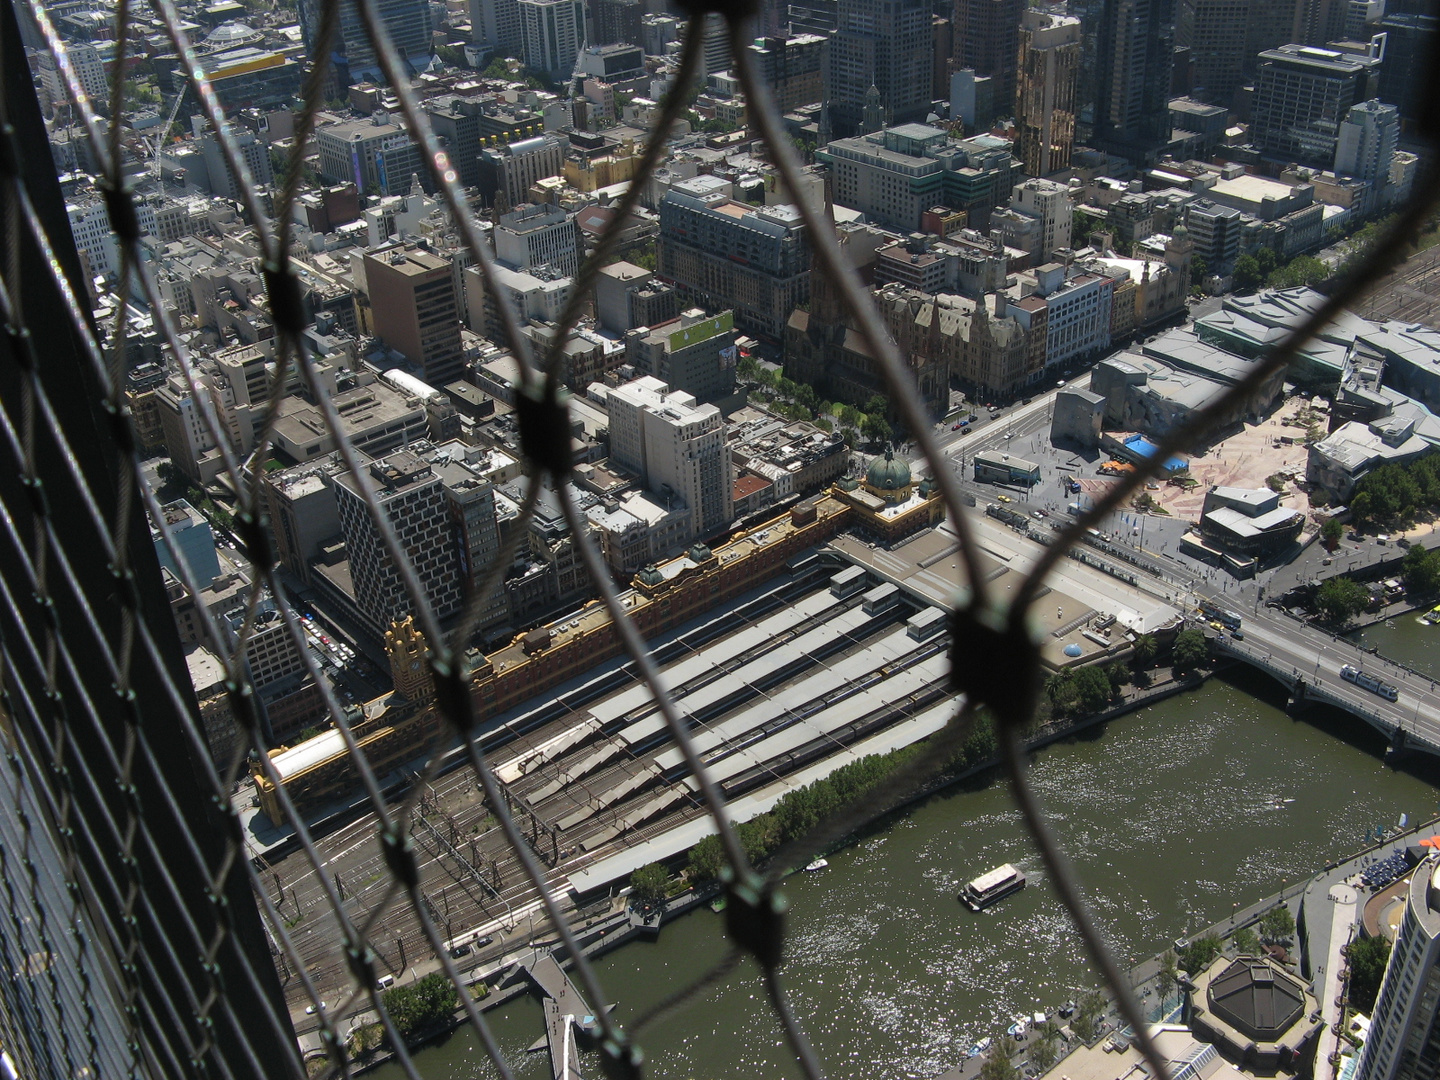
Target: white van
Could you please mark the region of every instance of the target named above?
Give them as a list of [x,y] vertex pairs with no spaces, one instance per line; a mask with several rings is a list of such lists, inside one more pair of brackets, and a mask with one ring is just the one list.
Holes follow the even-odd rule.
[[377,989],[383,991],[395,986],[395,977],[391,974],[384,974],[377,981]]

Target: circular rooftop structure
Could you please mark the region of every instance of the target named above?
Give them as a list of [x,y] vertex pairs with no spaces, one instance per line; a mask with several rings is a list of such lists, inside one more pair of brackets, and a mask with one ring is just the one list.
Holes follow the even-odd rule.
[[263,36],[251,26],[237,21],[230,21],[218,25],[204,40],[205,48],[215,51],[232,48],[260,41]]
[[1305,1006],[1304,991],[1293,978],[1264,961],[1253,957],[1239,957],[1212,979],[1207,994],[1211,1010],[1232,1027],[1261,1042],[1276,1042],[1302,1016]]
[[887,447],[884,457],[875,459],[868,468],[866,476],[866,485],[872,492],[879,494],[898,491],[909,488],[912,483],[912,475],[908,463],[902,459],[896,458],[892,447]]

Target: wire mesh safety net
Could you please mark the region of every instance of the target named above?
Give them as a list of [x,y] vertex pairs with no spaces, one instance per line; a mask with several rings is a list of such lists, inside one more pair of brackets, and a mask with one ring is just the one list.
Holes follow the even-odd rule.
[[[0,23],[5,69],[0,106],[0,315],[6,324],[0,375],[3,712],[5,814],[0,816],[0,867],[7,907],[0,1041],[25,1077],[351,1075],[361,1032],[378,1028],[411,1077],[405,1023],[385,991],[395,972],[439,972],[501,1077],[512,1075],[479,1005],[478,962],[537,937],[550,941],[588,1002],[609,1001],[587,957],[588,902],[567,892],[567,879],[602,850],[656,834],[584,808],[603,786],[567,765],[546,769],[548,749],[614,740],[561,698],[529,742],[493,725],[475,640],[482,607],[510,566],[526,522],[545,503],[565,522],[614,647],[639,695],[629,708],[671,752],[667,807],[722,844],[731,956],[626,1030],[607,1012],[596,1017],[601,1064],[609,1076],[643,1075],[643,1032],[743,963],[757,964],[776,1015],[805,1076],[826,1073],[786,998],[782,876],[895,805],[946,768],[980,723],[993,725],[1004,770],[1038,850],[1092,958],[1158,1077],[1166,1072],[1025,778],[1023,742],[1035,706],[1041,662],[1026,614],[1058,560],[1090,529],[1296,357],[1301,345],[1400,257],[1434,201],[1434,185],[1420,182],[1385,237],[1298,330],[1227,391],[1161,440],[1151,468],[1128,473],[1045,547],[1013,593],[1002,601],[982,570],[965,500],[940,448],[911,372],[838,244],[833,224],[806,199],[795,200],[822,274],[881,371],[896,413],[932,469],[964,570],[950,626],[947,716],[916,756],[755,867],[749,863],[720,782],[667,666],[685,643],[656,655],[573,498],[563,345],[664,152],[687,96],[666,96],[630,183],[580,269],[553,334],[534,339],[500,287],[491,244],[376,5],[320,4],[309,55],[330,56],[343,25],[367,38],[466,256],[498,303],[494,315],[519,369],[515,411],[525,461],[519,524],[472,578],[462,609],[442,626],[427,580],[345,428],[302,337],[307,325],[292,224],[311,133],[328,91],[324,64],[306,74],[287,166],[273,192],[258,186],[183,16],[170,0],[117,0],[107,102],[96,99],[42,0],[19,0]],[[143,246],[124,117],[127,57],[141,15],[168,39],[240,205],[274,334],[273,362],[254,392],[255,440],[239,453],[200,384],[194,345]],[[374,727],[324,679],[276,559],[263,481],[284,399],[297,384],[314,404],[425,643],[411,695],[425,758],[397,788],[370,758]],[[175,636],[146,520],[162,533],[174,573],[192,596],[204,590],[147,474],[125,396],[130,300],[150,311],[169,358],[197,403],[192,419],[216,449],[249,573],[232,620],[197,606],[198,635],[223,665],[224,700],[241,734],[224,760],[214,760]],[[360,817],[313,829],[273,756],[272,724],[255,691],[249,642],[265,627],[289,639],[324,698],[331,743],[367,802]],[[20,37],[21,20],[38,32],[97,168],[117,252],[111,321],[98,323],[66,222]],[[800,163],[747,43],[748,9],[694,7],[671,85],[691,86],[700,69],[705,17],[723,20],[749,117],[786,189],[801,191]],[[293,829],[285,876],[244,843],[250,769]],[[293,1023],[313,1015],[325,1054],[302,1061]],[[570,820],[548,798],[569,797]]]

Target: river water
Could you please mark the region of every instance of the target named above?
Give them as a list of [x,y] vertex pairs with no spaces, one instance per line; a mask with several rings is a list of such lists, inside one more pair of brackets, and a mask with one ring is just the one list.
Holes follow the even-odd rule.
[[[1420,761],[1396,771],[1382,762],[1384,741],[1367,727],[1336,712],[1287,717],[1278,685],[1255,673],[1244,672],[1122,718],[1035,755],[1032,778],[1093,903],[1104,932],[1123,960],[1135,963],[1177,937],[1201,928],[1356,849],[1366,829],[1436,814],[1440,770]],[[1002,1032],[1014,1014],[1054,1007],[1097,981],[1000,781],[990,777],[936,796],[830,858],[828,870],[788,880],[791,911],[784,979],[798,1017],[833,1077],[928,1078],[958,1063],[974,1040]],[[710,995],[640,1034],[652,1077],[665,1078],[798,1077],[752,967],[741,967]],[[721,917],[703,908],[666,925],[657,943],[631,943],[596,961],[599,978],[623,1023],[725,954]],[[486,1015],[519,1077],[548,1077],[548,1055],[523,1053],[544,1031],[539,1005],[526,998]],[[464,1080],[495,1075],[469,1028],[419,1052],[416,1063],[425,1080]],[[1438,669],[1440,631],[1406,617],[1365,632],[1365,641],[1416,669]],[[1031,886],[985,913],[974,915],[955,900],[963,882],[1007,860],[1025,869]],[[370,1075],[396,1080],[404,1073],[390,1065]],[[590,1057],[584,1074],[599,1075],[598,1063]]]

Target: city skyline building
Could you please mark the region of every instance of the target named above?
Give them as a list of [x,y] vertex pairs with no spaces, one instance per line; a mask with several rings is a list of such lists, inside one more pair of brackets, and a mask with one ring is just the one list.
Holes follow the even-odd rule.
[[1194,96],[1206,102],[1228,106],[1242,82],[1246,59],[1245,55],[1249,34],[1250,12],[1256,0],[1179,0],[1175,38],[1177,45],[1189,48],[1193,64]]
[[1039,242],[1038,261],[1043,262],[1055,257],[1056,252],[1071,247],[1073,211],[1068,185],[1036,177],[1032,177],[1016,185],[1011,192],[1010,209],[1035,220],[1038,224]]
[[637,328],[626,335],[627,358],[644,374],[660,379],[675,391],[689,394],[702,403],[719,400],[734,393],[737,358],[733,313],[725,311],[712,316],[699,309],[689,309],[672,319],[651,327]]
[[861,122],[867,90],[877,87],[889,124],[924,120],[931,104],[933,18],[930,5],[920,0],[838,0],[836,11],[837,30],[830,40],[827,89],[834,131],[845,136],[855,131]]
[[716,176],[699,176],[674,184],[660,202],[659,273],[674,283],[684,299],[712,310],[732,309],[740,327],[778,339],[792,309],[808,297],[811,253],[806,228],[797,209],[791,205],[752,206],[732,199],[732,184]]
[[1370,209],[1380,208],[1387,202],[1391,169],[1399,139],[1400,119],[1397,107],[1373,99],[1352,106],[1346,119],[1340,126],[1334,163],[1334,172],[1339,176],[1351,176],[1369,182]]
[[365,272],[375,333],[415,366],[424,382],[437,387],[460,378],[465,373],[452,261],[427,250],[414,247],[382,249],[364,256]]
[[470,0],[470,10],[473,40],[475,44],[509,56],[522,56],[524,48],[524,32],[521,20],[518,0]]
[[[384,75],[358,9],[353,5],[342,5],[335,49],[329,58],[315,56],[323,7],[321,0],[298,0],[299,21],[305,53],[314,63],[329,61],[334,64],[341,86],[365,80],[384,82]],[[415,73],[427,66],[433,56],[431,11],[428,0],[375,0],[374,9],[383,23],[400,57]]]
[[422,186],[429,181],[429,171],[425,166],[422,150],[402,122],[393,121],[381,111],[368,118],[316,126],[314,136],[322,179],[334,183],[353,183],[359,192],[366,195],[398,195],[410,191],[413,176],[421,178]]
[[1252,109],[1251,140],[1269,157],[1325,170],[1334,164],[1342,123],[1348,118],[1351,106],[1375,98],[1379,80],[1379,58],[1323,48],[1290,44],[1261,54]]
[[1075,138],[1076,94],[1082,51],[1081,20],[1027,9],[1023,14],[1019,32],[1015,113],[1017,137],[1017,155],[1029,175],[1043,177],[1069,167]]
[[799,33],[786,37],[770,37],[757,39],[750,47],[760,78],[771,87],[778,108],[784,113],[824,99],[824,82],[829,38],[811,33]]
[[417,581],[438,618],[444,619],[458,611],[463,598],[463,571],[453,522],[441,480],[429,463],[407,449],[373,461],[364,467],[365,481],[348,471],[337,476],[333,488],[348,558],[356,605],[374,633],[381,636],[393,621],[415,613],[404,580],[388,554],[381,535],[364,500],[362,484],[367,482],[399,545],[411,561]]
[[505,208],[512,208],[528,201],[529,191],[538,181],[561,174],[569,144],[561,135],[546,134],[500,146],[486,147],[479,152],[477,163],[478,188],[488,205],[497,206],[502,193]]
[[1016,106],[1017,58],[1022,17],[1026,10],[1024,0],[953,0],[953,60],[955,68],[973,70],[977,75],[994,79],[992,105],[995,117],[1011,116]]
[[833,140],[815,157],[830,168],[834,203],[864,212],[882,226],[909,232],[920,228],[926,211],[941,205],[967,213],[969,227],[986,231],[993,208],[1004,201],[1022,172],[1009,140],[985,135],[958,140],[942,128],[913,123],[891,127],[859,137]]
[[598,45],[621,43],[636,45],[642,44],[642,18],[646,10],[641,0],[592,0],[592,8],[595,39],[591,44]]
[[733,470],[728,450],[723,416],[713,404],[698,405],[692,395],[671,389],[664,381],[648,375],[608,391],[612,461],[637,473],[646,489],[662,495],[667,489],[680,497],[691,511],[693,536],[706,537],[726,528],[733,519]]
[[1097,32],[1097,96],[1094,115],[1095,144],[1138,165],[1152,165],[1171,136],[1168,114],[1173,58],[1174,0],[1104,0]]
[[579,50],[585,46],[585,13],[583,0],[517,0],[523,37],[523,53],[526,66],[545,74],[554,81],[564,81],[572,75]]
[[578,273],[582,246],[575,215],[554,204],[544,203],[518,205],[512,212],[500,216],[493,233],[497,259],[513,268],[524,270],[546,266],[563,275],[572,277]]

